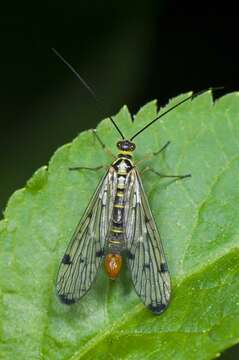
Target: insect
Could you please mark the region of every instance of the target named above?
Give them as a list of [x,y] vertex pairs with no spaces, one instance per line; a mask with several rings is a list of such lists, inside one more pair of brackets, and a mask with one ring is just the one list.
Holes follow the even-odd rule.
[[[109,117],[122,139],[117,143],[118,155],[109,167],[99,184],[73,235],[61,262],[57,277],[57,290],[60,300],[65,304],[74,304],[87,293],[96,277],[97,273],[102,262],[109,278],[115,280],[119,275],[122,265],[122,254],[124,253],[129,267],[133,284],[136,292],[144,304],[155,314],[161,314],[166,308],[169,302],[171,289],[169,272],[159,233],[148,203],[147,197],[142,184],[139,172],[133,159],[133,155],[136,145],[133,140],[141,133],[167,113],[199,93],[188,97],[172,107],[151,121],[129,139],[125,137],[111,116]],[[92,90],[72,67],[55,49],[54,51],[61,59],[77,76],[91,93],[95,96]],[[149,168],[161,177],[170,177],[181,179],[191,176],[190,174],[184,175],[163,175]],[[157,155],[166,149],[168,142],[153,155]],[[104,145],[95,131],[94,133],[97,139],[104,149]],[[79,170],[88,168],[77,167],[71,170]]]

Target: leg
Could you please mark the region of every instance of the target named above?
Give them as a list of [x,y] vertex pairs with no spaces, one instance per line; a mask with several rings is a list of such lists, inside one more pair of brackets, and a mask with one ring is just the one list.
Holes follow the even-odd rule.
[[147,171],[150,171],[162,178],[169,178],[182,179],[186,178],[191,177],[191,174],[179,175],[168,175],[162,174],[153,169],[149,167],[146,167],[141,173],[141,174]]
[[[109,149],[107,148],[98,135],[95,129],[93,130],[92,131],[94,137],[95,135],[95,137],[101,146],[104,151],[109,155],[115,159],[115,157]],[[70,167],[69,170],[85,170],[96,171],[101,169],[107,166],[100,165],[100,166],[92,168],[88,167],[84,167],[78,166],[80,167]]]
[[70,167],[69,169],[70,171],[79,170],[85,170],[96,171],[101,169],[105,167],[102,165],[100,165],[100,166],[92,168],[88,167]]
[[156,156],[157,155],[166,149],[170,143],[170,141],[168,141],[164,146],[157,151],[153,153],[153,156]]
[[102,141],[98,135],[96,130],[94,130],[96,129],[92,130],[93,134],[101,146],[104,151],[105,151],[107,155],[113,157],[111,158],[115,159],[115,156],[114,155],[109,148],[107,148],[105,144]]
[[164,146],[157,151],[152,154],[146,156],[140,160],[135,162],[136,165],[137,163],[137,165],[142,162],[148,160],[152,159],[155,156],[159,154],[165,150],[168,146],[170,143],[170,141],[168,141]]

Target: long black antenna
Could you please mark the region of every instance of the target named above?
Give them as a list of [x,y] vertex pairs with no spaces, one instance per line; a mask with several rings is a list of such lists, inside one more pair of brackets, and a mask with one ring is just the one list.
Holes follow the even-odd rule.
[[[92,89],[86,82],[82,77],[74,68],[71,64],[67,62],[63,56],[54,48],[52,48],[52,50],[55,54],[76,76],[81,82],[88,91],[92,96],[95,100],[99,109],[102,111],[102,105],[96,95]],[[120,135],[121,135],[122,139],[126,139],[125,138],[122,132],[117,125],[114,120],[111,116],[108,116],[111,121]]]
[[150,122],[146,125],[144,127],[131,137],[130,141],[131,141],[142,132],[150,126],[155,122],[171,111],[179,106],[185,102],[186,102],[191,99],[191,100],[195,97],[209,90],[214,90],[223,89],[223,87],[213,87],[215,88],[210,88],[203,90],[200,91],[195,93],[181,101],[164,112],[155,118]]

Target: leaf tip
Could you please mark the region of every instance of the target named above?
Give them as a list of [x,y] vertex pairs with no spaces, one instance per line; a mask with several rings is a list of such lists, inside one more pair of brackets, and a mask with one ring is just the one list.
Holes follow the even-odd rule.
[[32,191],[32,192],[36,192],[43,188],[46,183],[47,183],[48,175],[47,170],[47,166],[42,166],[42,167],[38,169],[28,181],[26,187],[26,189]]

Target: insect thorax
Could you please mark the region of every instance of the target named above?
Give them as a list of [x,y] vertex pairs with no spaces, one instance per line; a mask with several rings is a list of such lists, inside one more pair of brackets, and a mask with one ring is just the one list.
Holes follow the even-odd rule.
[[118,159],[114,161],[114,162],[112,165],[117,172],[117,175],[120,176],[120,175],[125,176],[130,172],[133,167],[133,163],[131,159],[131,155],[129,154],[120,154],[122,153],[118,154]]

